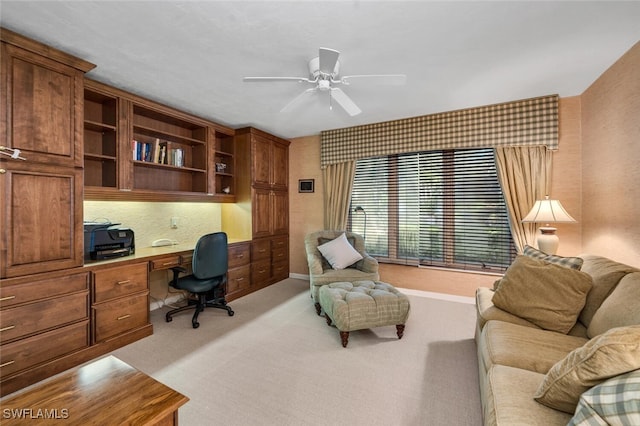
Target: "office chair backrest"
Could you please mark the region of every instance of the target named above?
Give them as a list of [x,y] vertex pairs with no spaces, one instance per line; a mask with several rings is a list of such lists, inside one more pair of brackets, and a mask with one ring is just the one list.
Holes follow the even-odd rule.
[[222,232],[218,232],[202,236],[198,241],[194,250],[192,264],[193,275],[199,279],[204,279],[211,278],[223,275],[228,271],[228,260],[227,237],[226,233]]

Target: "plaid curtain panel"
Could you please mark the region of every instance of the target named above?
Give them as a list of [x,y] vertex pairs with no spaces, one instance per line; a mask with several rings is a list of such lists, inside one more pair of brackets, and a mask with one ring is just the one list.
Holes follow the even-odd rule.
[[403,153],[434,150],[507,146],[526,146],[543,145],[552,150],[558,149],[558,94],[493,105],[372,124],[325,131],[321,132],[321,167],[324,168],[328,165],[365,158]]

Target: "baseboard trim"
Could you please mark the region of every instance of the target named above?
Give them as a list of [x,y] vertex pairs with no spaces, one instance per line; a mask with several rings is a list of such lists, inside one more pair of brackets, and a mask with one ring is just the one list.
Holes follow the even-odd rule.
[[[475,299],[471,297],[462,296],[439,293],[413,289],[397,288],[402,292],[409,295],[414,295],[420,297],[426,297],[448,301],[471,304],[475,304]],[[289,277],[293,279],[299,279],[308,281],[310,280],[309,275],[302,274],[296,273],[290,273]]]
[[309,281],[310,279],[309,275],[307,274],[290,273],[289,276],[289,278],[295,279],[299,279]]

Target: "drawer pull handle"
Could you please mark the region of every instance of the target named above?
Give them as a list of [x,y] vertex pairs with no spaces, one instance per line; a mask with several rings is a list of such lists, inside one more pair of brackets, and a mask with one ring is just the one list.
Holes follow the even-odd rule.
[[119,281],[118,280],[117,285],[124,285],[130,283],[130,280],[125,280],[123,281]]
[[244,277],[239,277],[241,278],[236,278],[236,281],[239,282],[244,280]]
[[12,364],[16,362],[13,360],[6,362],[2,364],[0,364],[0,368],[11,365]]
[[238,257],[236,258],[240,258],[240,259],[244,257],[244,254],[240,254],[236,256]]
[[264,269],[260,270],[257,272],[261,274],[266,272],[266,270]]
[[15,328],[17,326],[13,325],[9,325],[11,326],[5,326],[7,327],[0,328],[0,332],[8,331]]
[[16,298],[16,296],[14,295],[10,296],[8,296],[0,298],[0,301],[4,301],[9,300]]
[[124,315],[117,318],[118,321],[126,319],[132,316],[129,314],[126,315]]
[[266,249],[263,249],[259,250],[260,253],[262,253],[266,252]]
[[163,266],[167,266],[177,264],[179,263],[176,261],[170,261],[172,262],[167,262],[163,263]]

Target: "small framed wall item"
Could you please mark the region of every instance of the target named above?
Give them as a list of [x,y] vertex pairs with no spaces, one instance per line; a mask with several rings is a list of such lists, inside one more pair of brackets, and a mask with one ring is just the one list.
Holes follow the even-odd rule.
[[314,191],[314,179],[300,179],[299,182],[298,192],[301,193],[313,193]]

